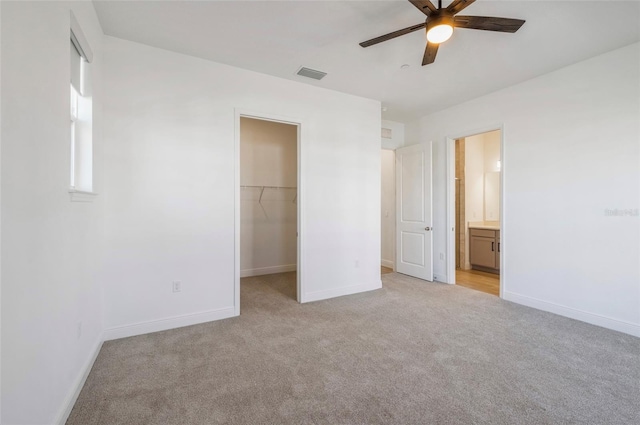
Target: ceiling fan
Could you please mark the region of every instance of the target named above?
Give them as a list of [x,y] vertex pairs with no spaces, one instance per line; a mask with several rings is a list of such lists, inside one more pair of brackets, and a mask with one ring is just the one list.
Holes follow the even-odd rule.
[[467,16],[454,16],[473,3],[476,0],[453,0],[446,9],[442,7],[442,1],[438,0],[438,8],[429,0],[408,0],[427,16],[425,22],[399,30],[359,43],[363,47],[367,47],[407,34],[426,27],[427,43],[422,63],[423,67],[434,62],[440,44],[451,37],[454,27],[472,29],[514,33],[524,24],[526,20],[495,17]]

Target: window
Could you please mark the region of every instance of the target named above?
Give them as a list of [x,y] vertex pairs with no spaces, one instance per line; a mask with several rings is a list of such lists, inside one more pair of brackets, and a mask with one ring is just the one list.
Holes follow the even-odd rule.
[[72,201],[91,201],[94,195],[93,190],[93,147],[92,132],[93,126],[91,78],[90,71],[90,63],[92,59],[92,53],[75,17],[71,13],[70,52],[70,162],[70,175],[69,182]]
[[75,175],[76,169],[75,165],[76,159],[76,128],[78,120],[78,100],[81,84],[81,64],[82,58],[75,47],[73,43],[71,43],[71,67],[70,102],[70,119],[71,123],[70,134],[70,188],[75,190],[76,184],[76,179]]

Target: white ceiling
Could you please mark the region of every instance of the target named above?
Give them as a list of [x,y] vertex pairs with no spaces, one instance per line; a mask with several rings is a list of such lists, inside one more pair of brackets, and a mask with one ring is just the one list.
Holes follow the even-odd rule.
[[[359,42],[424,21],[424,15],[406,0],[380,1],[94,1],[104,32],[108,35],[296,81],[380,100],[387,111],[383,113],[383,119],[407,122],[420,116],[503,88],[602,53],[640,40],[640,1],[500,1],[478,0],[460,14],[465,15],[495,16],[526,19],[524,26],[515,34],[458,29],[449,41],[441,45],[435,63],[424,67],[420,66],[425,45],[425,33],[419,31],[367,48],[360,48]],[[318,81],[294,75],[301,65],[326,72],[328,76]],[[403,63],[411,66],[401,70]]]

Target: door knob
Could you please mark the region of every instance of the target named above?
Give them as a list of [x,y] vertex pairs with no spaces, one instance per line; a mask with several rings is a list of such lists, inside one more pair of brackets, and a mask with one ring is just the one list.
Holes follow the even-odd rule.
[[432,229],[432,227],[425,227],[426,232],[427,231],[431,231]]

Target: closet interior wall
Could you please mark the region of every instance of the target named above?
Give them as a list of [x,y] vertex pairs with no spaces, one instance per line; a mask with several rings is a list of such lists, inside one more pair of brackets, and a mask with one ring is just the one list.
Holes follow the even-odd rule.
[[241,224],[240,228],[241,250],[240,266],[242,277],[262,275],[296,270],[297,252],[297,126],[288,124],[245,117],[240,118],[240,189]]

